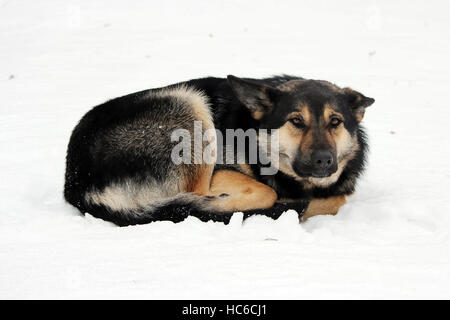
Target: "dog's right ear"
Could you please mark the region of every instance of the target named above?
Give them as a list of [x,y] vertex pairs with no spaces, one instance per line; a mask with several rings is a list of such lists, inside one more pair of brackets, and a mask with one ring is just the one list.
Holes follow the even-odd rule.
[[227,75],[228,82],[238,100],[248,108],[254,119],[259,120],[263,118],[267,114],[271,112],[274,106],[273,102],[279,90],[261,83],[254,81],[241,79],[232,75]]

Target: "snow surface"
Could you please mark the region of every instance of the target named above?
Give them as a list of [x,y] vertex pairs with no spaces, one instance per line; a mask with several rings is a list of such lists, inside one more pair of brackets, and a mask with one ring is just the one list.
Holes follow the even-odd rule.
[[[317,298],[450,298],[449,126],[450,44],[449,1],[227,1],[48,1],[2,1],[0,5],[0,196],[0,298],[236,298],[306,299]],[[241,214],[235,214],[231,224],[203,223],[193,217],[179,224],[167,222],[121,228],[91,217],[83,217],[62,199],[65,151],[71,131],[81,116],[93,106],[111,98],[140,90],[207,75],[263,77],[279,72],[332,81],[342,86],[350,86],[377,100],[363,119],[371,140],[370,165],[355,194],[336,216],[319,216],[299,225],[294,212],[287,212],[277,221],[257,216],[243,223]]]

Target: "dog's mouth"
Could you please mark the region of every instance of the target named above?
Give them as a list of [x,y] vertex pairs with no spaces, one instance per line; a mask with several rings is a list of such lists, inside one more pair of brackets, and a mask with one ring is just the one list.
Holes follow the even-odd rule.
[[316,178],[324,178],[329,177],[334,173],[313,173],[309,176],[311,177]]
[[334,172],[320,173],[302,173],[296,172],[299,177],[302,178],[317,178],[317,179],[330,177],[333,173]]
[[311,171],[307,171],[307,172],[299,170],[295,170],[296,174],[301,178],[304,179],[311,178],[320,179],[327,178],[333,175],[337,170],[331,170]]

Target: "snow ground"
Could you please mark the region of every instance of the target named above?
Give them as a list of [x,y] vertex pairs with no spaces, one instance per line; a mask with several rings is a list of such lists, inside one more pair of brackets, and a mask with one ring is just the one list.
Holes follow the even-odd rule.
[[[447,94],[450,83],[450,37],[449,2],[443,1],[232,1],[73,1],[2,1],[0,5],[0,195],[0,298],[235,298],[307,299],[314,298],[450,298],[449,130],[450,114]],[[333,81],[342,86],[350,86],[377,100],[367,112],[364,121],[371,138],[370,166],[356,193],[336,216],[319,216],[299,225],[293,212],[287,212],[277,221],[257,216],[241,224],[241,215],[236,213],[231,224],[203,223],[192,217],[180,224],[166,222],[123,228],[89,217],[84,218],[62,200],[65,150],[71,131],[81,116],[93,106],[111,98],[139,90],[206,75],[268,76],[277,72]]]

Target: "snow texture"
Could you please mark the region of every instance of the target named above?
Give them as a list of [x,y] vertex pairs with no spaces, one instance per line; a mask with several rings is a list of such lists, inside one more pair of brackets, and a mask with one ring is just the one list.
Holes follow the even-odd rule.
[[[15,1],[1,0],[0,5],[0,196],[0,298],[184,298],[191,299],[242,298],[301,299],[324,298],[450,298],[449,128],[450,111],[447,93],[450,85],[450,3],[446,1],[215,1]],[[336,216],[318,216],[298,225],[295,212],[286,212],[277,222],[265,217],[253,217],[242,223],[242,214],[236,212],[230,224],[204,223],[192,217],[179,224],[164,222],[121,228],[89,216],[83,217],[62,199],[66,147],[71,131],[83,114],[93,106],[120,95],[202,76],[236,76],[262,77],[280,73],[330,80],[341,86],[350,86],[375,99],[376,103],[368,109],[363,122],[369,132],[371,149],[369,167],[356,192]]]

